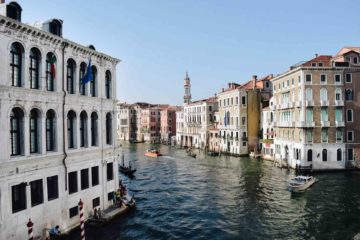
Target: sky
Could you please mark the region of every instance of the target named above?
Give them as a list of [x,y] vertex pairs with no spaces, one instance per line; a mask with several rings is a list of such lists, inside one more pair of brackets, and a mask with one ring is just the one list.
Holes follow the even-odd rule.
[[270,74],[279,74],[286,71],[293,64],[313,58],[315,54],[334,55],[342,46],[360,46],[359,0],[316,0],[291,1],[287,0],[257,1],[223,0],[61,0],[18,0],[23,9],[22,22],[29,23],[56,18],[64,20],[63,37],[86,46],[92,44],[99,51],[121,60],[117,67],[117,98],[122,102],[131,103],[141,101],[177,105],[183,105],[183,80],[187,70],[191,81],[191,91],[193,100],[201,99],[213,96],[230,82],[243,83],[251,79],[252,75],[263,76]]

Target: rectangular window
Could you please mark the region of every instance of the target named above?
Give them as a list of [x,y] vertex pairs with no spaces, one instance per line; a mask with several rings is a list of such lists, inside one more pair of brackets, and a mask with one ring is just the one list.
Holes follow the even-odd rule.
[[26,201],[27,203],[26,196],[26,183],[22,183],[14,186],[12,186],[12,212],[15,213],[22,210],[26,209]]
[[321,121],[328,121],[328,109],[326,108],[321,108]]
[[328,129],[322,129],[321,135],[322,137],[322,143],[327,143],[328,141]]
[[113,192],[109,192],[108,195],[108,201],[114,200],[113,199],[114,192],[112,191]]
[[354,132],[352,131],[348,131],[347,134],[347,141],[348,141],[352,142],[354,139]]
[[48,201],[59,198],[58,197],[58,177],[57,175],[55,176],[47,177],[47,185],[48,197]]
[[336,74],[335,77],[335,83],[340,83],[341,81],[341,75],[340,74]]
[[82,169],[81,172],[81,190],[83,190],[89,188],[89,170],[87,169]]
[[347,83],[351,83],[352,81],[352,74],[351,73],[347,73],[346,76],[346,81]]
[[107,166],[107,179],[108,181],[113,180],[114,176],[113,175],[113,163],[111,162],[112,163],[108,163]]
[[342,142],[343,134],[342,129],[336,129],[336,141],[338,142]]
[[100,206],[100,197],[96,197],[98,198],[95,198],[92,200],[93,204],[93,208],[98,207],[96,206]]
[[306,82],[311,82],[312,80],[312,75],[310,74],[306,74],[305,78],[306,80]]
[[242,96],[242,105],[246,105],[246,97],[244,96]]
[[321,74],[320,78],[321,82],[322,83],[326,83],[326,75],[325,74]]
[[100,167],[96,166],[91,168],[92,176],[92,186],[95,186],[99,184],[99,168]]
[[353,114],[352,110],[348,109],[347,112],[347,122],[352,122],[353,120]]
[[242,117],[242,125],[245,125],[246,123],[246,117]]
[[309,129],[311,130],[306,130],[306,142],[308,143],[312,143],[313,141],[313,130]]
[[69,214],[70,218],[74,217],[78,215],[78,206],[76,206],[69,209]]
[[306,122],[312,122],[313,120],[313,110],[311,109],[306,109]]
[[74,172],[70,172],[68,175],[69,192],[69,194],[70,194],[74,193],[78,191],[78,186],[77,173],[75,170]]
[[344,121],[343,120],[342,116],[343,118],[342,109],[340,108],[336,108],[335,111],[335,121],[342,122],[340,121]]
[[354,160],[353,156],[354,158],[353,154],[354,155],[353,153],[353,149],[348,149],[347,154],[348,152],[348,160]]
[[242,142],[242,146],[246,147],[246,142]]
[[43,183],[42,179],[38,179],[40,180],[31,181],[30,183],[31,195],[31,205],[34,206],[38,205],[43,203]]

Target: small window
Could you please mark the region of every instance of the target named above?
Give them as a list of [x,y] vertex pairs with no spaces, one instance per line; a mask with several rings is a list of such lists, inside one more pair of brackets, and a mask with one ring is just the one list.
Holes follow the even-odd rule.
[[314,61],[311,65],[312,67],[316,67],[316,63]]
[[242,96],[242,105],[246,105],[246,97],[244,96]]
[[326,75],[325,74],[321,74],[320,79],[321,79],[321,83],[325,83],[326,81]]
[[313,154],[311,148],[309,151],[308,149],[307,156],[307,161],[311,162],[312,160]]
[[337,149],[337,161],[341,161],[342,159],[342,150],[341,149]]
[[320,61],[318,64],[319,67],[322,67],[323,65],[322,61],[321,63]]
[[335,81],[336,83],[340,83],[341,81],[341,75],[340,74],[336,74],[335,77]]
[[95,198],[92,200],[93,204],[93,208],[98,207],[96,206],[100,206],[100,197],[96,197],[98,198]]
[[350,109],[348,109],[347,112],[347,122],[353,122],[353,111]]
[[76,206],[69,209],[69,214],[70,218],[74,217],[78,215],[78,206]]
[[74,172],[70,172],[68,175],[69,192],[69,194],[70,194],[74,193],[78,191],[77,178],[77,173],[75,170]]
[[242,146],[245,147],[246,147],[246,142],[242,142]]
[[31,205],[32,207],[43,203],[43,183],[42,179],[38,179],[40,180],[31,181],[30,183],[31,195]]
[[58,176],[56,175],[57,176],[47,177],[47,185],[48,197],[48,201],[59,198],[58,197]]
[[324,149],[322,151],[322,161],[327,161],[327,151],[328,150]]
[[351,83],[352,81],[352,74],[351,73],[347,73],[346,76],[346,81],[347,83]]
[[26,196],[26,183],[22,183],[14,186],[12,186],[12,212],[15,213],[20,211],[26,209],[26,201],[27,203]]
[[350,160],[354,160],[354,156],[353,149],[348,149],[347,151],[348,155],[347,153],[348,157],[347,159]]
[[350,101],[354,100],[353,99],[353,90],[351,89],[347,89],[345,92],[345,100]]
[[113,163],[111,162],[112,163],[108,163],[107,166],[107,180],[109,181],[114,179],[113,172]]
[[89,188],[89,170],[87,169],[82,169],[81,172],[81,190],[83,190]]
[[312,75],[310,74],[306,74],[305,79],[306,77],[306,82],[311,82],[312,80]]
[[92,174],[92,186],[95,186],[99,184],[99,168],[100,167],[96,166],[91,168]]
[[353,58],[353,63],[356,64],[358,63],[358,58],[356,57]]
[[353,131],[348,131],[347,134],[347,141],[352,142],[354,139],[354,135],[353,137],[354,133]]
[[108,201],[114,200],[113,199],[114,192],[109,192],[108,195]]

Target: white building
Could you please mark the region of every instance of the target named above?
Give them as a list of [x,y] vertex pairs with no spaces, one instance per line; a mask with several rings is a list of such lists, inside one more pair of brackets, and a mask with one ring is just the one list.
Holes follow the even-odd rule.
[[[119,60],[97,51],[93,46],[85,47],[62,37],[62,20],[53,19],[33,27],[21,22],[21,7],[15,2],[0,5],[0,145],[2,146],[0,156],[0,239],[26,239],[28,235],[26,225],[30,217],[34,225],[34,237],[42,237],[48,227],[59,225],[63,232],[79,225],[78,203],[81,198],[84,203],[85,220],[95,207],[107,208],[111,205],[112,193],[118,186],[118,177],[115,158],[117,145],[115,135],[116,117],[116,66]],[[91,82],[84,84],[79,80],[86,74],[90,55],[91,57]]]
[[[263,138],[261,142],[262,144],[262,158],[270,160],[274,160],[274,118],[273,111],[269,108],[271,107],[267,107],[262,109],[262,115],[261,122],[262,134]],[[272,106],[272,100],[270,100],[270,106]]]
[[180,145],[181,143],[181,136],[183,136],[184,132],[184,123],[185,125],[184,116],[184,111],[183,109],[181,110],[177,110],[176,113],[176,145]]

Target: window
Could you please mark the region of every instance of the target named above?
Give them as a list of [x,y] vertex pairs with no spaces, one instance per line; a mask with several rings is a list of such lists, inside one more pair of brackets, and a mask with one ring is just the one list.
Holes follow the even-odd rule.
[[107,180],[109,181],[114,179],[113,172],[113,163],[111,162],[112,163],[107,163]]
[[56,66],[55,68],[56,62],[56,58],[54,54],[52,53],[48,53],[46,56],[46,73],[45,71],[46,77],[46,87],[47,91],[54,91],[54,81],[56,74]]
[[97,82],[96,84],[97,80],[97,68],[95,66],[91,66],[91,72],[90,89],[90,96],[95,97],[96,97],[96,88]]
[[98,118],[96,112],[93,112],[91,115],[91,146],[97,146],[97,120]]
[[30,153],[39,153],[39,144],[38,142],[40,138],[38,136],[40,132],[39,129],[40,118],[39,117],[39,113],[37,109],[32,109],[30,113]]
[[354,158],[353,149],[348,149],[347,151],[348,155],[347,153],[348,157],[347,159],[350,160],[354,160]]
[[68,144],[68,148],[71,149],[76,148],[75,141],[76,143],[76,136],[75,132],[76,122],[76,115],[74,111],[69,111],[67,115],[67,122]]
[[99,167],[97,166],[95,166],[91,168],[92,176],[92,186],[95,186],[99,184]]
[[351,73],[347,73],[346,76],[346,81],[347,83],[351,83],[352,81],[352,74]]
[[107,113],[106,118],[106,144],[107,144],[111,145],[112,143],[112,118],[110,113]]
[[22,9],[19,4],[18,4],[15,2],[10,2],[6,7],[7,18],[8,17],[18,21],[21,21],[21,13]]
[[49,23],[49,32],[58,36],[62,37],[62,21],[60,21],[55,19]]
[[108,195],[108,201],[114,200],[113,199],[114,192],[112,191],[113,192],[109,192]]
[[39,49],[33,48],[30,51],[30,61],[29,72],[30,88],[33,89],[39,89],[40,75],[40,67],[41,57]]
[[322,129],[321,131],[321,135],[322,143],[327,143],[328,141],[328,129]]
[[111,74],[109,70],[107,72],[106,70],[105,77],[105,94],[107,99],[110,99],[111,97]]
[[347,117],[347,122],[353,122],[353,110],[349,109],[347,111],[347,115],[346,113]]
[[49,151],[54,151],[55,149],[55,125],[56,127],[55,120],[55,114],[54,110],[48,110],[46,114],[46,150]]
[[328,150],[324,149],[322,151],[322,161],[327,161],[327,151]]
[[[75,76],[76,64],[74,60],[73,59],[69,59],[67,62],[67,71],[66,75],[67,91],[68,93],[73,94],[75,93]],[[80,88],[84,86],[85,85],[81,86],[80,87]],[[82,75],[82,73],[79,74]],[[81,81],[81,79],[78,80]]]
[[89,169],[82,169],[81,172],[81,190],[83,190],[89,188]]
[[70,172],[68,175],[69,192],[69,194],[70,194],[74,193],[78,191],[78,184],[77,175],[77,171],[73,171],[75,172]]
[[55,176],[47,177],[47,185],[48,197],[48,201],[59,198],[58,197],[58,177],[57,175]]
[[320,100],[322,101],[326,101],[328,99],[327,96],[327,89],[323,88],[320,90]]
[[316,63],[314,62],[312,63],[311,64],[312,67],[316,67]]
[[306,91],[306,100],[312,100],[313,98],[312,89],[311,88],[307,88]]
[[242,96],[242,105],[246,105],[246,97],[244,96]]
[[313,141],[313,130],[312,129],[308,129],[307,131],[306,129],[306,143],[312,143]]
[[76,206],[69,209],[69,216],[70,218],[74,217],[78,215],[78,206]]
[[343,133],[342,129],[336,129],[336,141],[338,142],[342,142],[343,138]]
[[356,64],[358,63],[358,58],[356,57],[353,58],[353,63]]
[[79,89],[80,95],[86,95],[86,87],[81,80],[84,78],[86,71],[86,67],[87,69],[86,63],[82,62],[80,65],[79,78]]
[[337,149],[337,161],[341,161],[342,159],[342,150],[341,149]]
[[24,140],[23,139],[23,122],[24,116],[23,111],[19,108],[14,108],[11,113],[10,116],[10,128],[11,148],[11,154],[12,156],[19,155],[23,153]]
[[328,109],[326,107],[322,107],[321,110],[321,121],[328,121]]
[[22,210],[26,209],[26,183],[22,183],[14,186],[12,186],[12,212],[15,213]]
[[24,63],[23,57],[24,49],[21,44],[16,42],[11,45],[10,54],[10,70],[11,74],[12,86],[19,87],[23,86],[22,85],[22,71],[23,61]]
[[353,99],[353,90],[351,89],[347,89],[345,93],[345,100],[350,101],[354,100]]
[[85,111],[82,111],[80,115],[80,147],[87,147],[88,143],[87,145],[87,115]]
[[311,109],[306,109],[306,122],[309,123],[313,122],[313,110]]
[[30,183],[31,197],[31,206],[35,206],[43,203],[43,183],[42,179],[38,179],[40,180],[31,181]]
[[326,75],[325,74],[321,74],[320,77],[321,83],[326,83]]
[[100,197],[96,197],[98,198],[95,198],[92,200],[93,204],[93,208],[100,206]]
[[347,141],[352,142],[354,139],[354,132],[352,131],[347,131]]
[[321,63],[320,61],[318,64],[319,67],[322,67],[323,65],[322,61]]
[[340,74],[336,74],[335,77],[335,83],[340,83],[341,81],[341,75]]
[[312,75],[310,74],[306,74],[305,76],[306,82],[311,82],[312,80]]
[[341,93],[341,89],[337,88],[335,91],[335,100],[337,101],[342,100]]
[[312,155],[312,150],[310,150],[312,149],[308,150],[307,155],[307,161],[311,162],[312,161],[313,153]]

